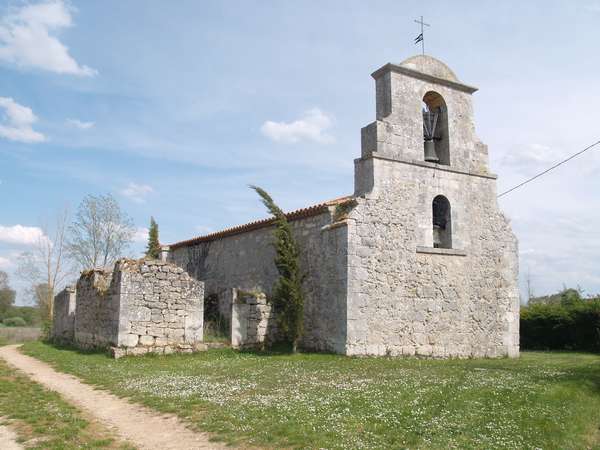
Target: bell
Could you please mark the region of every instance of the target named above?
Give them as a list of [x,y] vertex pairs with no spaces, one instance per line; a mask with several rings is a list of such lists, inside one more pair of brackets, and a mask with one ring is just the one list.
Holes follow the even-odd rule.
[[439,158],[437,156],[435,149],[435,144],[434,140],[425,140],[424,147],[425,161],[430,162],[438,163],[439,162]]

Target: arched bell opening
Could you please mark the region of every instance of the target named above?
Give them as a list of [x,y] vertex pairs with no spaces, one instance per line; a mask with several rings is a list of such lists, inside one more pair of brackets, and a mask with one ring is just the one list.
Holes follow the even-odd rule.
[[447,198],[441,195],[439,195],[434,198],[432,203],[433,215],[433,244],[434,248],[452,248],[452,240],[451,207]]
[[422,102],[423,123],[424,145],[424,157],[425,161],[446,165],[450,165],[448,130],[448,117],[446,103],[441,95],[433,91],[429,91],[424,96]]

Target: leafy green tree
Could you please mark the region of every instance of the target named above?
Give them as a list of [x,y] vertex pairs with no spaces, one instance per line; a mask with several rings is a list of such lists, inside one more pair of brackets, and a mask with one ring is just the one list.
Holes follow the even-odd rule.
[[36,326],[41,324],[40,310],[36,307],[28,306],[13,306],[7,315],[7,317],[21,317],[26,322],[27,326]]
[[146,256],[153,259],[158,259],[160,255],[160,251],[159,234],[158,225],[152,216],[151,218],[149,231],[148,236],[148,241],[146,253]]
[[6,272],[0,271],[0,320],[4,319],[10,311],[14,304],[15,299],[16,295],[15,291],[10,288],[8,280],[8,276]]
[[291,344],[293,353],[297,352],[297,346],[303,332],[304,298],[302,287],[303,276],[301,274],[299,266],[299,249],[292,233],[292,229],[284,213],[275,203],[269,194],[258,186],[250,186],[260,196],[263,203],[274,217],[275,231],[275,247],[276,251],[275,264],[280,275],[274,287],[271,302],[277,314],[278,326],[284,340]]
[[13,327],[24,327],[27,325],[24,319],[20,317],[12,317],[10,318],[4,319],[2,323],[6,326]]
[[569,288],[571,289],[564,289],[560,294],[560,304],[565,307],[573,307],[582,304],[583,300],[581,296],[580,291],[577,289]]

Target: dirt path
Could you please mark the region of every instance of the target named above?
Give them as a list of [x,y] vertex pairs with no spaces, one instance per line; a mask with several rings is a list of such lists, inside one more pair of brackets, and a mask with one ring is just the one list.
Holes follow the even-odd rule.
[[113,431],[120,437],[141,449],[171,450],[184,449],[222,449],[226,446],[210,442],[207,434],[194,432],[185,427],[179,419],[175,416],[158,413],[142,406],[136,405],[113,395],[105,391],[97,390],[81,382],[76,377],[58,372],[43,362],[22,354],[17,350],[18,345],[0,346],[0,356],[13,366],[27,374],[33,380],[62,395],[65,399],[83,410]]
[[6,426],[0,425],[0,449],[5,450],[23,450],[22,446],[16,442],[17,437],[16,433]]

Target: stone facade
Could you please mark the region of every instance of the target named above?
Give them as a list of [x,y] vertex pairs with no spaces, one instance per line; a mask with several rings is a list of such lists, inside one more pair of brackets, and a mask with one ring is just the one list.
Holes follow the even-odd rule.
[[[305,348],[341,352],[345,349],[346,324],[345,320],[347,273],[347,227],[338,225],[338,207],[349,199],[319,205],[311,210],[303,210],[290,217],[294,233],[300,247],[302,269],[306,275],[304,286],[305,298],[305,331],[302,344]],[[219,237],[211,236],[171,246],[169,259],[196,278],[204,282],[206,295],[219,295],[220,309],[225,317],[230,318],[233,301],[232,288],[248,292],[264,292],[269,295],[279,275],[274,264],[273,228],[269,226],[269,220],[251,225],[254,229]]]
[[235,289],[235,298],[231,310],[231,344],[233,348],[239,348],[256,347],[261,348],[270,343],[277,341],[277,333],[276,316],[264,293],[243,292]]
[[[306,295],[304,347],[353,355],[417,355],[437,357],[479,357],[518,356],[518,316],[519,310],[517,241],[496,201],[496,176],[489,172],[487,147],[476,137],[471,96],[477,89],[462,83],[446,65],[428,56],[416,56],[398,65],[387,64],[373,74],[376,82],[376,121],[361,130],[362,156],[355,161],[355,195],[288,214],[301,250],[301,267],[306,275],[304,287]],[[271,221],[265,220],[172,245],[167,258],[206,284],[206,293],[219,295],[223,314],[238,313],[231,293],[233,288],[270,293],[278,275],[273,262],[274,253]],[[429,149],[435,148],[434,155],[424,153],[424,106],[438,121]]]
[[[82,348],[103,348],[115,345],[118,339],[119,311],[119,293],[118,286],[112,282],[112,273],[108,271],[97,270],[83,272],[76,284],[76,295],[74,329],[74,344]],[[57,310],[53,314],[56,321]]]
[[67,286],[54,298],[53,312],[52,335],[57,342],[69,343],[73,341],[74,337],[75,304],[76,300],[76,292],[75,288],[71,286]]
[[[347,354],[398,354],[446,357],[518,356],[518,314],[519,310],[517,241],[506,219],[499,210],[496,198],[496,177],[487,170],[487,148],[475,135],[471,98],[475,88],[463,85],[444,64],[430,57],[420,56],[408,60],[398,66],[388,64],[373,74],[377,88],[377,121],[363,129],[362,157],[355,161],[355,196],[358,203],[348,218],[349,247],[347,321]],[[421,111],[423,100],[432,91],[444,98],[448,126],[449,165],[423,161],[423,129]],[[434,248],[432,202],[439,194],[447,198],[451,207],[451,248]]]
[[[203,315],[203,284],[191,278],[182,268],[165,262],[150,260],[123,260],[117,262],[112,272],[96,270],[83,273],[77,284],[76,292],[64,291],[55,298],[53,338],[58,339],[71,335],[74,344],[83,348],[104,348],[113,347],[115,356],[121,356],[125,354],[170,353],[177,351],[192,351],[202,347]],[[65,308],[67,294],[75,297],[74,305],[70,305],[70,309]],[[67,327],[72,322],[72,334]],[[69,313],[75,316],[71,321]]]

